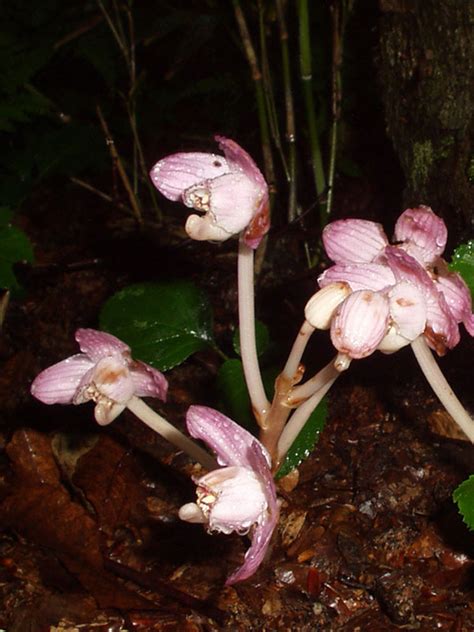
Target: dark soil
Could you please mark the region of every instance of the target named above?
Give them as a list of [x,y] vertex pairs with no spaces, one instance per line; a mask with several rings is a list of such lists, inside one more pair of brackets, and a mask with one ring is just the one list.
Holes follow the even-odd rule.
[[[77,351],[73,335],[77,326],[96,326],[99,307],[112,293],[130,281],[190,275],[210,292],[216,312],[216,332],[221,341],[229,339],[236,312],[234,245],[191,244],[182,238],[177,223],[163,232],[127,233],[126,226],[112,228],[98,211],[96,223],[80,229],[81,215],[73,210],[68,222],[37,215],[26,228],[42,246],[36,267],[19,271],[27,291],[24,299],[12,301],[2,333],[0,387],[2,411],[0,574],[0,626],[10,632],[57,630],[131,631],[162,630],[305,630],[374,632],[403,629],[466,632],[474,630],[474,538],[463,524],[451,499],[452,490],[474,470],[474,449],[464,441],[446,436],[446,419],[407,349],[392,357],[373,357],[354,366],[332,390],[329,421],[313,454],[300,468],[298,485],[291,491],[280,490],[281,520],[265,562],[254,578],[233,587],[223,587],[226,576],[241,563],[247,545],[244,537],[207,535],[201,527],[178,521],[178,508],[194,496],[193,465],[127,413],[105,429],[95,425],[91,407],[47,407],[31,400],[28,384],[41,369]],[[281,264],[263,270],[258,308],[285,353],[300,323],[300,309],[314,287],[315,274],[299,274],[288,266],[285,277]],[[190,403],[216,405],[213,386],[219,358],[202,352],[169,373],[170,399],[165,415],[179,426]],[[472,409],[472,341],[467,340],[442,363],[462,400]],[[316,368],[326,360],[325,334],[319,335],[307,361]],[[290,253],[297,235],[278,236],[269,248],[270,253]]]

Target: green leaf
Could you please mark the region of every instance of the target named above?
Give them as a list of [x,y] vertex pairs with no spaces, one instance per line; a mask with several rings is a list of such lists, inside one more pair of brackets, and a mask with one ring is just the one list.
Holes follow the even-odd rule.
[[474,530],[474,475],[471,475],[468,479],[462,482],[453,492],[453,500],[457,503],[460,514],[461,513],[464,522],[470,530]]
[[251,410],[251,405],[244,377],[242,362],[238,359],[231,359],[224,362],[220,367],[217,378],[217,388],[222,399],[222,403],[225,413],[235,421],[245,428],[252,431],[256,429],[256,425]]
[[[262,322],[256,319],[255,326],[255,333],[256,337],[257,353],[259,357],[263,355],[266,350],[268,349],[270,341],[270,337],[269,332],[267,326]],[[241,355],[240,344],[240,332],[238,328],[234,333],[233,340],[233,347],[236,354],[240,356]]]
[[3,228],[11,223],[11,220],[13,216],[13,212],[10,208],[5,206],[1,206],[0,209],[0,228]]
[[305,459],[307,458],[313,449],[326,422],[327,416],[327,399],[323,398],[302,429],[296,438],[288,452],[285,460],[278,471],[276,478],[280,478],[290,473],[295,468]]
[[20,261],[29,262],[33,262],[33,249],[30,241],[23,231],[9,224],[9,220],[11,216],[9,209],[2,207],[0,210],[0,287],[10,289],[16,292],[20,290],[20,286],[15,276],[13,269],[13,264]]
[[143,283],[128,286],[110,298],[101,309],[100,320],[101,327],[124,341],[131,347],[134,357],[150,364],[163,371],[167,370],[181,363],[192,354],[209,346],[213,346],[212,327],[212,312],[207,295],[190,282],[184,281],[175,282]]
[[453,255],[452,260],[449,266],[450,270],[457,272],[461,275],[471,291],[471,295],[474,301],[474,240],[471,240],[465,244],[460,245],[454,252]]

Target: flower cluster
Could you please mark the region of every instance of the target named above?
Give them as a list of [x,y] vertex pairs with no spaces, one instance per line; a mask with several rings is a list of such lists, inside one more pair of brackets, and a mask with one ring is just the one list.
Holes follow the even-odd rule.
[[191,238],[198,240],[224,241],[237,234],[243,233],[244,242],[251,248],[256,248],[269,228],[269,208],[268,187],[262,174],[250,156],[233,140],[216,135],[216,139],[225,156],[208,153],[197,152],[177,153],[164,158],[154,165],[150,175],[155,186],[165,197],[173,201],[181,201],[187,206],[203,213],[203,216],[193,214],[188,217],[185,227],[186,231]]
[[90,400],[95,402],[95,417],[97,422],[102,425],[110,423],[121,413],[133,396],[148,396],[166,400],[168,384],[163,374],[149,365],[131,358],[129,347],[113,335],[91,329],[78,329],[75,336],[82,353],[74,355],[46,369],[37,376],[31,387],[31,393],[42,402],[48,404],[81,404]]
[[394,352],[423,335],[431,348],[441,355],[459,342],[459,323],[463,323],[470,335],[474,335],[474,320],[469,289],[458,273],[450,272],[446,263],[441,257],[447,241],[447,230],[443,220],[425,205],[403,212],[395,226],[394,245],[390,245],[381,225],[374,222],[357,219],[339,220],[328,225],[323,232],[323,240],[326,251],[335,264],[324,272],[318,279],[321,290],[310,299],[305,310],[306,319],[316,328],[330,328],[332,342],[343,358],[363,358],[378,350],[387,353]]
[[257,439],[240,426],[216,410],[202,406],[191,406],[187,413],[187,428],[192,437],[203,440],[214,450],[221,468],[210,472],[197,480],[197,502],[184,505],[180,510],[179,517],[185,521],[205,524],[210,532],[251,534],[251,545],[246,554],[243,565],[226,580],[228,585],[245,579],[251,576],[262,562],[278,519],[278,508],[274,481],[272,476],[270,458],[266,450]]

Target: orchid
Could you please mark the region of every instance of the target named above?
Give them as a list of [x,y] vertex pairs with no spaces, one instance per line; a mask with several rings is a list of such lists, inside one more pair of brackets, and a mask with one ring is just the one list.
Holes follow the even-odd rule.
[[[306,322],[314,328],[330,329],[331,339],[339,353],[334,362],[334,367],[340,371],[347,369],[352,359],[364,358],[377,350],[391,354],[409,343],[425,376],[442,403],[470,440],[474,442],[474,423],[453,392],[433,358],[429,347],[442,356],[460,341],[459,325],[461,321],[470,335],[474,337],[474,320],[470,290],[460,275],[450,271],[445,260],[441,258],[447,241],[447,229],[442,219],[436,216],[429,207],[420,206],[406,211],[398,218],[395,229],[395,245],[390,245],[381,225],[370,221],[354,219],[340,220],[326,226],[323,233],[323,240],[327,254],[336,263],[318,278],[321,289],[307,303],[305,311]],[[313,393],[312,379],[307,384],[296,388],[293,398]]]
[[91,400],[95,403],[95,419],[101,425],[110,424],[126,407],[131,411],[149,427],[209,469],[215,467],[215,461],[210,455],[142,401],[139,397],[154,397],[166,401],[168,382],[161,372],[146,364],[132,359],[130,348],[123,342],[111,334],[91,329],[77,329],[75,336],[81,350],[81,354],[76,354],[44,370],[36,377],[31,386],[31,394],[45,404],[81,404]]
[[235,141],[217,135],[216,139],[225,156],[202,152],[178,153],[162,158],[152,169],[150,175],[155,187],[168,199],[182,202],[187,206],[204,213],[204,217],[193,214],[187,218],[185,229],[190,237],[197,240],[224,241],[235,235],[239,235],[238,272],[239,320],[242,359],[246,383],[258,423],[262,424],[269,407],[259,367],[255,341],[254,300],[254,283],[253,272],[254,252],[269,229],[269,197],[267,183],[254,161]]
[[187,413],[186,423],[190,435],[207,443],[215,451],[220,468],[210,472],[196,480],[197,488],[197,502],[185,504],[179,511],[180,518],[185,521],[205,524],[210,532],[251,534],[251,545],[246,554],[243,565],[229,576],[226,583],[229,585],[250,577],[257,569],[262,562],[278,519],[278,508],[274,481],[272,476],[270,458],[266,450],[258,440],[233,421],[217,411],[203,406],[191,406]]
[[[319,286],[326,289],[326,294],[312,297],[306,308],[306,318],[320,328],[318,310],[332,308],[329,318],[332,341],[338,350],[351,358],[364,358],[377,349],[386,352],[392,352],[414,341],[422,333],[429,344],[440,356],[459,342],[459,323],[463,322],[469,333],[474,336],[474,317],[471,310],[471,295],[466,285],[458,274],[449,272],[446,262],[440,257],[446,244],[447,232],[444,222],[425,205],[414,209],[407,209],[398,219],[395,230],[396,246],[390,246],[380,224],[364,220],[352,219],[336,221],[326,227],[323,234],[323,240],[328,256],[336,263],[318,278]],[[341,296],[340,283],[346,284],[352,292],[350,296]],[[330,294],[333,303],[327,302]]]
[[198,240],[224,241],[235,235],[242,233],[244,241],[250,248],[256,248],[269,228],[269,208],[268,187],[262,174],[250,156],[235,141],[216,135],[216,139],[225,156],[200,152],[178,153],[166,157],[155,164],[151,171],[150,175],[154,185],[165,197],[173,201],[181,201],[187,206],[203,213],[204,216],[193,214],[188,217],[185,227],[186,231],[191,238]]
[[46,369],[38,375],[32,384],[31,391],[36,398],[47,404],[81,404],[90,400],[95,402],[95,419],[101,426],[113,421],[123,410],[133,395],[157,397],[162,400],[166,400],[168,384],[163,374],[149,365],[132,359],[130,354],[131,350],[127,345],[111,334],[91,329],[78,329],[75,336],[82,352],[72,356]]

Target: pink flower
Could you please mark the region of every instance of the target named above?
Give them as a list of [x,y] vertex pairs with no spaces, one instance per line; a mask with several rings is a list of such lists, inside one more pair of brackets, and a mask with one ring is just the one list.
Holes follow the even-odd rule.
[[[429,344],[440,356],[459,342],[459,323],[463,322],[468,332],[474,336],[474,319],[469,289],[458,274],[449,272],[446,262],[440,257],[446,245],[447,231],[444,222],[425,205],[407,210],[397,220],[395,231],[396,246],[390,246],[381,225],[370,221],[354,219],[341,220],[328,224],[323,233],[323,240],[328,256],[336,263],[318,278],[319,285],[326,290],[326,295],[312,297],[306,308],[307,320],[317,326],[323,320],[315,314],[318,309],[324,311],[326,325],[331,328],[331,339],[338,350],[351,358],[363,358],[377,349],[386,352],[392,352],[408,344],[423,334]],[[342,296],[340,288],[342,282],[352,290],[351,296]]]
[[190,406],[187,415],[187,428],[192,437],[203,440],[215,451],[218,463],[224,467],[210,472],[196,481],[197,485],[197,502],[184,505],[180,510],[179,515],[182,520],[205,524],[210,532],[251,534],[251,545],[246,554],[243,565],[228,578],[226,584],[229,585],[248,578],[254,573],[262,562],[278,519],[278,509],[275,486],[270,468],[270,458],[266,450],[257,439],[233,421],[217,411],[203,406]]
[[153,184],[167,198],[174,201],[181,201],[187,206],[203,213],[203,216],[193,214],[188,217],[185,228],[190,237],[197,240],[225,241],[232,236],[244,232],[244,242],[252,248],[256,248],[269,228],[269,208],[268,187],[262,174],[250,156],[233,140],[216,135],[216,139],[225,156],[202,152],[179,153],[168,156],[156,163],[150,174]]
[[90,329],[78,329],[75,336],[82,353],[74,355],[46,369],[37,376],[31,387],[31,394],[45,404],[80,404],[90,400],[95,401],[95,417],[97,422],[102,425],[108,424],[120,414],[134,395],[156,397],[165,401],[168,387],[167,381],[161,372],[146,364],[132,359],[129,347],[113,335]]

